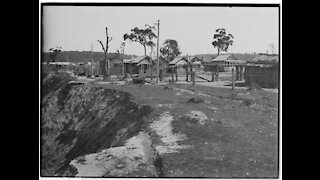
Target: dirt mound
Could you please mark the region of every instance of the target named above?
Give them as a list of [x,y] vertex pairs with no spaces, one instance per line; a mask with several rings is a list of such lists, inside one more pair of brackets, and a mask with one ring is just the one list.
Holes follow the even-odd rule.
[[183,116],[182,117],[183,119],[192,124],[197,124],[204,125],[205,123],[208,119],[208,117],[203,112],[199,111],[191,111],[189,112]]

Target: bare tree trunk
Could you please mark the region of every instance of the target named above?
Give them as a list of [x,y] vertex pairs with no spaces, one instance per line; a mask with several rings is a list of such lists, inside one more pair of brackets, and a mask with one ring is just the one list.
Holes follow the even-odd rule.
[[[113,38],[108,36],[108,30],[106,26],[106,44],[105,48],[102,42],[103,41],[98,40],[96,40],[100,43],[105,54],[103,66],[102,70],[103,80],[109,80],[110,71],[109,67],[110,69],[110,64],[108,59],[107,58],[107,54],[109,46],[108,45],[109,43],[112,39]],[[106,70],[107,68],[107,72]]]
[[144,49],[144,54],[146,57],[146,45],[143,45]]
[[106,50],[104,54],[104,59],[102,67],[103,67],[102,70],[103,79],[105,80],[106,70],[106,65],[107,57]]

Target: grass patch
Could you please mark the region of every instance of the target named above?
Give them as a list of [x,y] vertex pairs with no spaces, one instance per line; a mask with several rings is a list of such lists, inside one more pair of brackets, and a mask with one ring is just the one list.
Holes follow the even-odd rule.
[[255,101],[252,99],[244,99],[243,102],[243,104],[247,106],[251,106],[255,104]]

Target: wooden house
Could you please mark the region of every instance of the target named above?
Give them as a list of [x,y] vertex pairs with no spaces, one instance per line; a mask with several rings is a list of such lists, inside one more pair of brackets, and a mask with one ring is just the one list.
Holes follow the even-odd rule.
[[147,73],[150,69],[153,62],[151,58],[148,56],[139,56],[135,58],[130,60],[128,59],[124,59],[123,61],[124,65],[125,73],[139,74],[141,75]]
[[198,69],[203,69],[203,66],[201,61],[203,60],[198,57],[194,56],[189,56],[188,58],[189,62],[193,64],[193,68],[197,69],[200,70]]
[[173,66],[176,68],[174,68],[175,70],[173,71],[177,71],[178,74],[184,73],[185,72],[184,65],[186,65],[190,63],[186,57],[180,56],[175,57],[170,63],[169,61],[169,66]]
[[223,54],[214,58],[211,63],[215,65],[219,65],[219,70],[220,72],[231,71],[233,67],[234,69],[236,65],[244,64],[247,62],[243,60],[239,60],[238,58],[231,54]]

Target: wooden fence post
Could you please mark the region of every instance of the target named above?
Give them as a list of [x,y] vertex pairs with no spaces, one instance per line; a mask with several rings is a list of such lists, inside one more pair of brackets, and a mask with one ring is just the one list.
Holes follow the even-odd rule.
[[234,80],[234,68],[232,66],[232,90],[234,90],[235,83]]
[[215,80],[215,76],[214,67],[216,66],[211,65],[212,76],[212,80],[210,81],[214,82]]
[[163,76],[163,73],[164,69],[160,69],[159,71],[160,75],[159,78],[162,83]]
[[219,78],[219,72],[220,66],[218,65],[216,65],[216,71],[215,78],[217,82]]
[[172,83],[174,83],[174,77],[173,73],[175,72],[173,72],[174,70],[173,66],[172,68],[171,66],[171,71],[172,79]]
[[192,80],[192,84],[194,87],[195,83],[195,71],[193,71],[191,75]]
[[239,80],[239,66],[238,65],[234,66],[236,67],[236,75],[235,79],[236,81]]
[[124,73],[125,66],[124,68],[124,63],[122,63],[122,76],[125,76],[125,71]]
[[185,69],[186,71],[186,80],[188,83],[188,67],[187,65]]
[[239,73],[240,77],[240,81],[244,80],[243,79],[243,65],[240,65],[240,75]]
[[176,67],[175,70],[176,81],[178,81],[178,67]]

